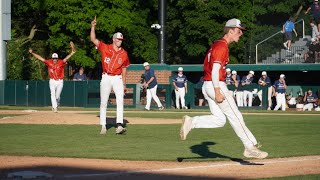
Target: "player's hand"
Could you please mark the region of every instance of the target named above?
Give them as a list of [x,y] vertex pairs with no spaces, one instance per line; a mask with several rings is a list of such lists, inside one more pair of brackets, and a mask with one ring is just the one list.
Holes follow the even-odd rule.
[[149,85],[146,83],[144,85],[145,88],[148,88]]
[[216,89],[215,90],[215,99],[217,103],[222,103],[224,99],[225,99],[220,90],[220,88]]
[[94,27],[95,27],[97,23],[96,17],[96,15],[91,23],[91,26]]
[[178,87],[175,87],[175,90],[178,91],[179,90]]
[[188,92],[187,88],[185,91],[185,94],[189,93]]
[[33,51],[30,47],[28,51],[30,53],[30,55]]
[[127,91],[126,85],[124,85],[124,97],[126,95]]
[[70,46],[72,53],[75,53],[76,52],[76,48],[74,43],[71,41],[70,42]]

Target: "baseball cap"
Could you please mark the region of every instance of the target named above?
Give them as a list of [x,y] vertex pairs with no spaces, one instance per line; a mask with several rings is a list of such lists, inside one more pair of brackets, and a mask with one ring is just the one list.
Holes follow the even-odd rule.
[[226,69],[227,72],[231,72],[231,69],[229,68]]
[[184,68],[180,67],[179,66],[178,71],[183,71],[183,69]]
[[53,53],[52,55],[52,59],[58,59],[58,54],[57,53]]
[[241,23],[242,22],[238,19],[235,18],[228,20],[225,25],[225,27],[234,27],[244,30],[246,30]]
[[118,32],[114,34],[113,37],[115,39],[119,39],[124,40],[122,33]]
[[249,71],[249,75],[250,74],[254,75],[254,71]]
[[267,75],[267,73],[268,72],[264,71],[263,70],[262,75]]
[[286,75],[282,74],[281,73],[280,78],[285,78],[285,76]]
[[237,74],[237,71],[233,70],[232,73],[233,75]]
[[145,66],[149,66],[150,64],[148,62],[144,62],[143,64],[144,68]]

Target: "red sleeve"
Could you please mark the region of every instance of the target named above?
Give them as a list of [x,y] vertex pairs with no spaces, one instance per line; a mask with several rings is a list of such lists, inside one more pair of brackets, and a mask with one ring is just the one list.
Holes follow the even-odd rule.
[[214,62],[212,63],[216,63],[223,64],[226,60],[226,58],[228,54],[228,50],[227,46],[221,45],[222,44],[215,46],[212,51],[210,59]]
[[98,50],[100,51],[104,50],[107,46],[106,44],[100,41],[99,42],[99,43],[97,47]]
[[50,63],[50,60],[44,60],[43,62],[47,65],[51,64]]

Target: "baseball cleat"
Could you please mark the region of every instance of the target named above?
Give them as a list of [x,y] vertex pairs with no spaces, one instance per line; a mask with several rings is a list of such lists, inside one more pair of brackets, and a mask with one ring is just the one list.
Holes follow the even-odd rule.
[[58,112],[57,108],[52,108],[52,110],[55,114],[56,113]]
[[118,126],[116,129],[116,134],[122,134],[126,132],[126,128],[121,127],[123,126]]
[[158,108],[160,109],[158,110],[164,110],[164,107],[162,106]]
[[253,148],[248,149],[250,148],[246,148],[243,154],[245,157],[250,158],[264,159],[265,158],[268,156],[268,153],[260,150],[256,147],[251,147]]
[[180,131],[180,136],[181,140],[186,140],[186,138],[189,132],[191,131],[192,127],[192,118],[186,115],[186,116],[183,117],[182,121],[182,125]]
[[102,127],[100,133],[101,135],[105,135],[107,133],[107,129],[104,127]]

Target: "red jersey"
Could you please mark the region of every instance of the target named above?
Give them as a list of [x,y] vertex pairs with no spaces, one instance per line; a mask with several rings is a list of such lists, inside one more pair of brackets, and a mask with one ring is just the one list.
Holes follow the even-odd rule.
[[44,62],[47,66],[48,67],[48,71],[50,78],[56,80],[63,79],[64,77],[64,67],[66,64],[66,63],[62,61],[64,60],[59,59],[56,64],[54,64],[52,59],[48,59],[50,60],[45,60]]
[[218,63],[222,66],[221,67],[219,71],[219,81],[225,81],[226,77],[226,65],[227,65],[229,61],[229,57],[228,44],[226,40],[222,39],[220,39],[212,44],[211,47],[207,53],[204,62],[204,75],[203,80],[206,81],[212,81],[212,79],[211,75],[214,64],[214,63]]
[[114,75],[121,75],[122,71],[122,68],[128,67],[130,64],[127,52],[122,48],[120,50],[116,51],[114,49],[112,45],[113,44],[106,44],[100,41],[99,40],[98,50],[99,50],[101,55],[103,72],[106,73]]

